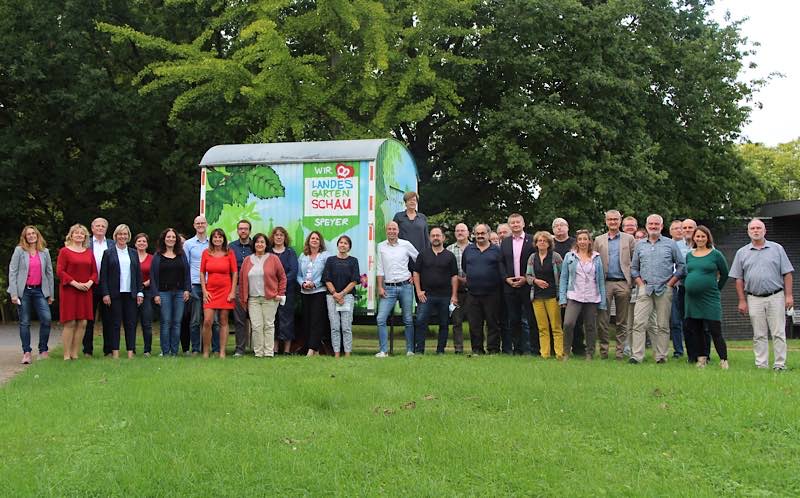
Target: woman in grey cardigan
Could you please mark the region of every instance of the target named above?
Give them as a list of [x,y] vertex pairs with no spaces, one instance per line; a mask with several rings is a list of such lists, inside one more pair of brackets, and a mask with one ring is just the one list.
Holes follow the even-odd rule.
[[23,352],[22,364],[31,364],[30,329],[31,311],[35,310],[40,322],[39,337],[39,359],[48,358],[48,343],[51,327],[51,312],[49,306],[53,302],[54,288],[54,281],[52,261],[44,239],[36,226],[27,226],[22,229],[18,245],[15,249],[9,265],[9,283],[8,292],[13,303],[18,305],[20,336]]

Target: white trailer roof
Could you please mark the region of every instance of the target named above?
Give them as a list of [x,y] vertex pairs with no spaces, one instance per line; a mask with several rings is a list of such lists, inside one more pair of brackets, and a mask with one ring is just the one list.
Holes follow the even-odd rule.
[[323,162],[372,160],[376,158],[380,147],[387,139],[366,139],[362,140],[354,140],[253,144],[243,144],[221,145],[214,146],[205,153],[200,163],[201,167],[220,165],[239,164],[278,164],[308,162]]

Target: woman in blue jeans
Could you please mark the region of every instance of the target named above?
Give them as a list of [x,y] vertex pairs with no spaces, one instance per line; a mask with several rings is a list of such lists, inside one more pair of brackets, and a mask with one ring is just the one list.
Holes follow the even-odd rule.
[[13,303],[18,305],[20,334],[23,352],[22,364],[31,364],[30,328],[31,312],[34,308],[40,321],[39,338],[39,359],[48,358],[48,342],[51,326],[51,314],[49,306],[53,302],[54,288],[54,279],[52,262],[49,252],[46,248],[46,242],[37,228],[29,225],[23,228],[18,244],[14,251],[9,266],[9,283],[8,292]]
[[191,285],[189,264],[182,247],[181,239],[174,228],[167,228],[161,233],[157,245],[157,251],[152,260],[150,271],[150,286],[155,304],[160,305],[160,334],[161,356],[177,356],[180,341],[181,325],[184,312],[184,305],[190,298]]

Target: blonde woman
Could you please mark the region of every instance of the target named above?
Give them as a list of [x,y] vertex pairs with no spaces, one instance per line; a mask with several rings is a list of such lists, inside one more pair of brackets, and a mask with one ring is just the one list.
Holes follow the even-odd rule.
[[[531,292],[534,312],[539,332],[540,354],[542,358],[549,358],[551,353],[550,346],[550,333],[552,329],[554,353],[559,360],[564,358],[564,347],[565,341],[562,329],[560,309],[558,303],[558,285],[562,258],[554,249],[554,236],[544,230],[534,233],[533,242],[536,250],[531,255],[528,260],[526,275],[527,282],[531,285]],[[571,336],[566,344],[571,344]]]
[[94,318],[92,287],[98,279],[97,269],[93,252],[88,249],[88,231],[86,227],[80,224],[75,224],[70,229],[66,237],[65,246],[60,251],[57,259],[56,274],[60,282],[60,320],[63,326],[62,337],[64,348],[63,356],[65,360],[76,360],[82,343],[87,321]]
[[123,327],[125,332],[125,341],[128,358],[132,359],[135,354],[137,307],[142,304],[144,298],[141,272],[139,258],[136,250],[126,245],[132,236],[129,227],[124,224],[119,224],[115,229],[113,233],[114,246],[104,252],[101,264],[100,283],[103,304],[109,307],[111,312],[111,331],[110,335],[111,343],[110,347],[113,358],[119,358],[120,340],[120,328]]
[[31,364],[30,327],[31,311],[35,310],[40,322],[39,333],[39,359],[48,358],[48,343],[51,327],[51,312],[49,306],[53,302],[54,288],[53,267],[49,252],[46,248],[46,242],[37,228],[30,225],[23,228],[9,265],[9,285],[8,290],[12,303],[18,305],[20,336],[23,351],[22,364]]

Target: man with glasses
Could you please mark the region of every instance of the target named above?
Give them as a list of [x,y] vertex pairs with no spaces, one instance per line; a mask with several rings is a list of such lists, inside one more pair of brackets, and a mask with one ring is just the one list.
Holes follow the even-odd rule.
[[[488,225],[480,223],[474,227],[475,243],[466,248],[462,256],[462,267],[466,275],[470,303],[467,312],[470,328],[471,345],[473,354],[495,354],[500,352],[500,344],[499,293],[503,275],[502,271],[501,252],[498,247],[490,243],[488,238],[490,230]],[[483,332],[484,322],[487,328],[486,349],[484,349],[484,336]]]

